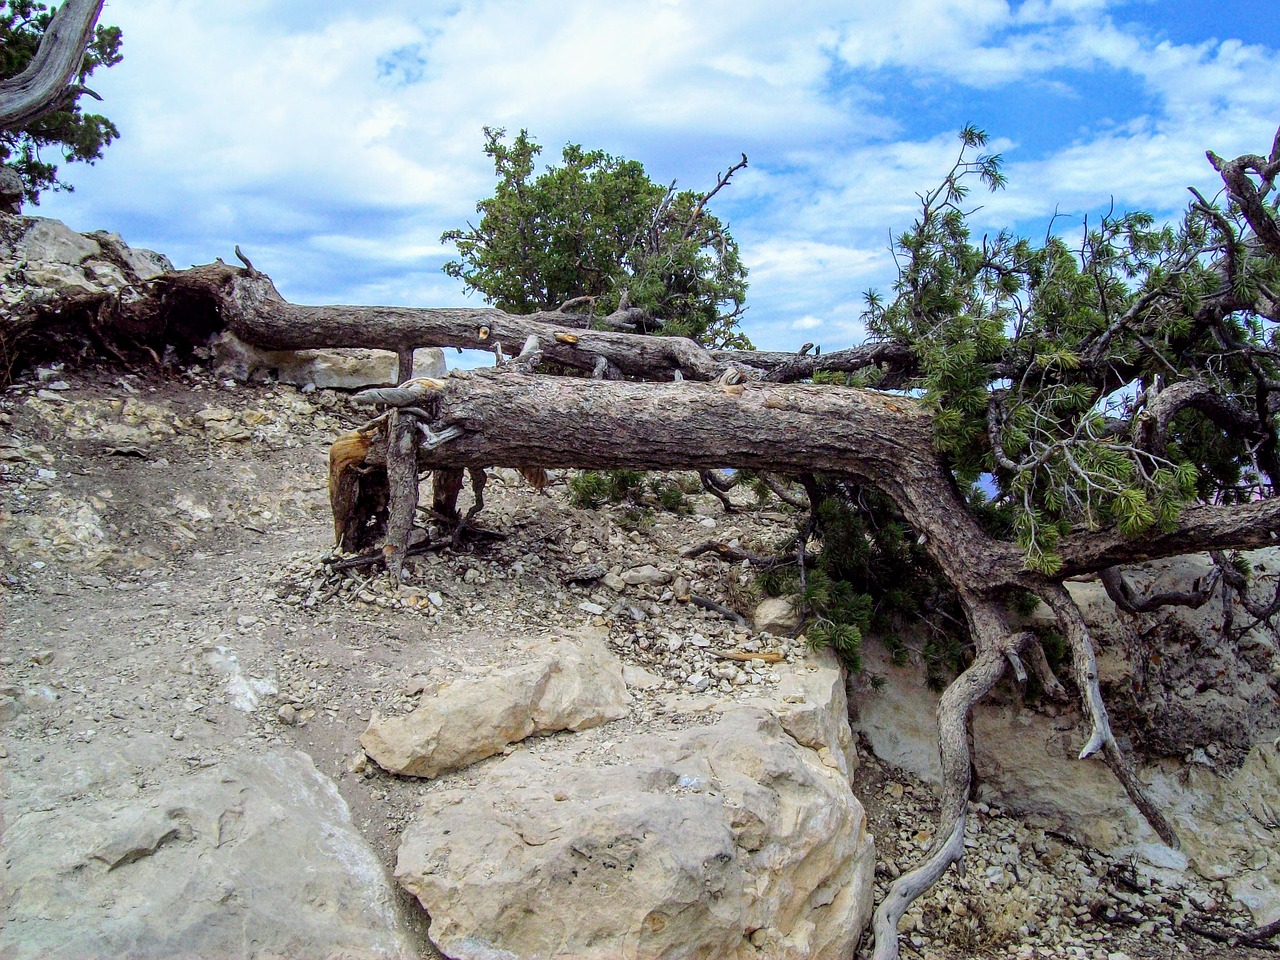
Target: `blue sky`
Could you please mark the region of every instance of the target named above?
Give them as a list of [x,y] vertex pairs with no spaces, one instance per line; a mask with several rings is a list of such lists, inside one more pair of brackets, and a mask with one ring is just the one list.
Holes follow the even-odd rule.
[[441,231],[463,225],[494,183],[482,146],[484,125],[529,129],[551,162],[568,141],[641,161],[655,180],[704,189],[744,151],[751,164],[712,204],[738,239],[751,272],[745,328],[759,348],[788,349],[810,339],[832,350],[861,340],[861,291],[893,284],[890,237],[911,223],[917,193],[936,183],[955,157],[957,131],[967,122],[983,127],[1006,160],[1010,189],[982,197],[976,225],[1041,236],[1056,209],[1058,230],[1078,230],[1081,217],[1114,204],[1175,217],[1192,185],[1218,191],[1203,153],[1267,152],[1280,122],[1280,3],[1275,0],[920,0],[775,3],[740,0],[393,2],[107,0],[102,20],[124,29],[124,63],[92,78],[122,136],[96,166],[63,169],[76,192],[49,196],[31,213],[63,219],[79,230],[108,229],[167,254],[180,266],[231,258],[237,242],[293,301],[441,306],[477,303],[439,269],[453,251],[439,243]]

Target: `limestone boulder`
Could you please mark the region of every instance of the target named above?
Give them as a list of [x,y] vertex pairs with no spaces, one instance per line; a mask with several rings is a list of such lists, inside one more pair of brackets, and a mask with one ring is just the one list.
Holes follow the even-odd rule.
[[639,737],[616,746],[607,756],[570,742],[554,750],[516,753],[472,777],[468,786],[427,793],[417,821],[407,830],[398,856],[396,878],[430,912],[430,939],[453,960],[491,960],[570,956],[584,960],[639,960],[713,957],[728,960],[850,957],[872,907],[875,848],[844,772],[789,736],[769,710],[748,706],[726,711],[713,725]]
[[829,648],[810,653],[801,663],[778,665],[780,681],[770,697],[755,702],[769,710],[778,720],[784,731],[798,743],[818,752],[820,759],[849,775],[857,766],[857,755],[849,722],[845,672],[836,655]]
[[118,235],[109,233],[81,234],[57,220],[34,217],[15,217],[6,221],[0,233],[0,274],[18,284],[36,299],[73,293],[120,292],[132,284],[149,279],[173,268],[167,258],[148,250],[129,248]]
[[794,635],[800,626],[800,618],[795,597],[777,597],[766,599],[757,605],[752,617],[754,629],[759,632],[766,632],[779,636]]
[[[5,868],[2,884],[5,920],[0,932],[0,954],[11,960],[81,960],[88,957],[172,958],[176,957],[327,958],[350,960],[406,960],[419,954],[397,916],[393,889],[374,853],[354,829],[346,806],[334,786],[303,753],[289,752],[237,758],[198,773],[127,789],[106,766],[98,775],[102,799],[27,804],[37,796],[30,793],[4,832]],[[67,790],[51,781],[47,791]]]
[[[398,361],[395,352],[369,349],[265,350],[244,342],[228,331],[223,331],[212,344],[215,373],[243,381],[264,380],[269,377],[279,382],[301,387],[312,386],[318,389],[353,389],[392,384],[397,381]],[[446,374],[444,355],[439,348],[422,348],[414,352],[413,376],[439,378]]]
[[526,661],[482,676],[461,678],[423,694],[419,706],[405,716],[384,717],[375,712],[360,740],[365,752],[382,768],[396,774],[428,778],[478,762],[527,737],[567,730],[584,730],[628,715],[630,702],[620,661],[605,645],[602,633],[590,632],[574,637],[536,642],[525,649]]
[[1249,908],[1259,926],[1280,920],[1280,742],[1258,742],[1238,768],[1227,773],[1196,764],[1186,765],[1164,762],[1150,772],[1151,791],[1155,800],[1170,812],[1191,865],[1204,878],[1224,881],[1233,897]]

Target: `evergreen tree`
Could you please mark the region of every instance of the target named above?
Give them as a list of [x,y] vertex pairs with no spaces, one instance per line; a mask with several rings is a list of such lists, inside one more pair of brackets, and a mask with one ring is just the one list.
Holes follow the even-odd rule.
[[[641,164],[569,143],[562,152],[562,164],[535,175],[535,160],[542,149],[523,130],[509,143],[504,130],[485,128],[485,153],[492,158],[498,182],[494,195],[478,203],[479,225],[447,231],[441,240],[455,244],[459,256],[443,268],[500,309],[518,313],[555,309],[569,300],[588,296],[594,315],[605,315],[622,306],[640,307],[660,323],[663,334],[688,336],[710,347],[749,347],[737,325],[746,293],[746,272],[736,244],[723,223],[705,208],[710,195],[664,187],[650,179]],[[716,191],[746,162],[745,157],[717,183]]]

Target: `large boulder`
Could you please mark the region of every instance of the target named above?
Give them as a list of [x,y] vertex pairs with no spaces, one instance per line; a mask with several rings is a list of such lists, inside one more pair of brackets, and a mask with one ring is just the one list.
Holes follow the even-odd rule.
[[0,279],[6,299],[11,292],[36,301],[80,293],[122,293],[130,286],[174,268],[166,257],[148,250],[129,248],[117,234],[102,231],[91,234],[80,234],[58,220],[32,217],[7,217],[0,226]]
[[360,741],[366,753],[382,768],[396,774],[429,778],[476,763],[527,737],[567,730],[581,731],[628,715],[630,701],[619,660],[605,645],[599,633],[584,633],[578,637],[539,641],[526,648],[527,661],[477,677],[465,677],[423,693],[419,706],[405,716],[383,717],[375,711]]
[[797,633],[801,625],[799,598],[794,596],[767,598],[759,603],[753,612],[752,621],[755,632],[766,632],[779,636],[789,636]]
[[700,958],[797,960],[851,956],[873,906],[874,845],[844,772],[786,734],[776,716],[759,706],[728,709],[715,724],[628,740],[601,757],[589,747],[518,753],[480,772],[468,786],[429,792],[399,851],[395,877],[428,909],[432,941],[453,960],[519,960],[564,955],[586,960],[642,960]]
[[168,960],[176,957],[323,958],[350,960],[406,960],[419,954],[397,920],[394,894],[374,853],[351,825],[348,809],[335,788],[303,753],[289,752],[237,758],[198,773],[131,788],[106,766],[94,780],[106,797],[90,801],[53,797],[74,785],[52,782],[31,790],[3,835],[5,923],[0,931],[0,954],[9,960],[81,960],[92,957]]

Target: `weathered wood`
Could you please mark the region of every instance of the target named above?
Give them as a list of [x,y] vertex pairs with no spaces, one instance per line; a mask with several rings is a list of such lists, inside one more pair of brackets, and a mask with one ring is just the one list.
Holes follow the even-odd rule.
[[0,130],[18,130],[46,113],[59,108],[65,101],[80,70],[87,45],[92,37],[104,0],[66,0],[58,10],[43,37],[36,54],[26,68],[16,76],[0,82]]
[[[451,374],[423,405],[432,413],[428,427],[436,434],[452,428],[461,433],[446,444],[417,451],[420,470],[491,466],[602,469],[618,468],[699,470],[712,465],[799,475],[818,469],[871,483],[895,501],[951,582],[989,593],[1016,586],[1035,590],[1052,581],[1024,569],[1024,555],[1016,545],[992,538],[974,522],[945,462],[933,448],[931,417],[911,399],[858,388],[748,382],[731,388],[699,383],[648,383],[521,375],[499,369]],[[1189,506],[1175,531],[1134,538],[1105,530],[1064,536],[1059,545],[1066,575],[1096,572],[1110,566],[1229,546],[1245,549],[1276,543],[1280,520],[1280,498],[1232,507]]]
[[[190,316],[207,316],[210,310],[241,340],[265,349],[309,349],[321,347],[362,347],[393,350],[399,354],[401,383],[411,374],[404,357],[414,349],[424,347],[454,347],[499,352],[511,358],[527,348],[533,339],[544,360],[563,368],[614,380],[624,376],[663,381],[688,380],[706,382],[720,378],[729,369],[742,368],[777,382],[796,382],[822,370],[846,372],[882,366],[891,386],[916,365],[911,351],[894,344],[875,344],[816,357],[784,352],[710,351],[688,338],[635,335],[619,329],[635,322],[630,310],[618,321],[557,310],[519,316],[493,308],[424,308],[369,306],[306,306],[285,302],[267,276],[254,269],[216,263],[168,273],[150,282],[154,296],[125,304],[112,304],[112,317],[134,340],[148,328],[173,332]],[[607,329],[588,329],[590,323]]]
[[393,583],[398,586],[403,562],[407,552],[418,500],[418,472],[415,460],[416,428],[413,417],[396,409],[387,421],[386,458],[390,502],[385,547],[387,567]]

